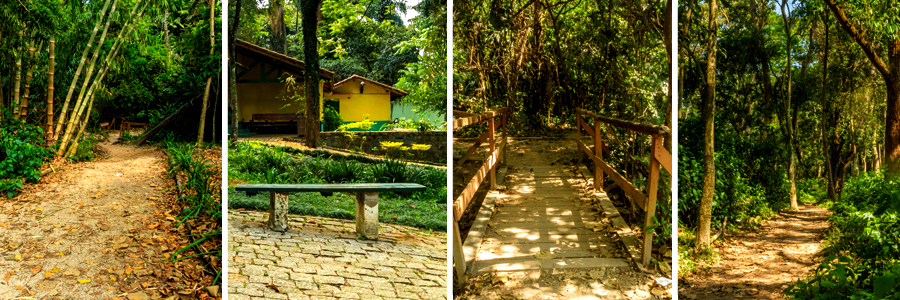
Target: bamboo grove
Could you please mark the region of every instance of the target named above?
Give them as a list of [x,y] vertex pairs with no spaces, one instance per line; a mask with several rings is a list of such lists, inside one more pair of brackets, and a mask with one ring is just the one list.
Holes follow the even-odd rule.
[[155,125],[187,103],[191,113],[183,115],[181,123],[192,123],[193,132],[169,133],[169,139],[179,134],[183,140],[210,140],[218,134],[206,128],[216,116],[207,118],[207,109],[219,109],[217,81],[219,77],[220,32],[215,25],[220,19],[220,4],[216,1],[163,0],[43,1],[6,1],[0,8],[3,18],[0,27],[0,88],[0,107],[7,112],[2,117],[41,127],[45,147],[54,149],[56,158],[71,157],[87,134],[111,116],[122,116],[129,120],[141,120]]

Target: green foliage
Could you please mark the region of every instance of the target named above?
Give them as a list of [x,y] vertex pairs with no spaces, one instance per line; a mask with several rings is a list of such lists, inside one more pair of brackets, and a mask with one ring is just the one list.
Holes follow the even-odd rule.
[[187,182],[183,183],[185,194],[178,200],[185,201],[185,207],[178,216],[179,222],[177,226],[186,221],[196,219],[208,219],[217,223],[219,227],[208,233],[204,233],[195,241],[171,254],[170,260],[177,261],[200,255],[212,254],[221,259],[221,248],[205,253],[200,253],[186,257],[178,258],[179,254],[211,238],[220,238],[222,221],[221,210],[221,188],[213,181],[212,164],[210,160],[202,158],[200,154],[196,152],[194,144],[190,143],[170,143],[165,144],[168,153],[167,162],[171,167],[170,172],[177,173],[182,172],[187,178]]
[[374,126],[375,122],[370,121],[367,114],[366,114],[363,121],[354,122],[340,125],[336,131],[344,132],[355,131],[370,131],[373,126]]
[[40,146],[45,144],[43,131],[40,127],[28,124],[12,118],[5,109],[0,109],[0,113],[3,117],[0,123],[0,192],[5,192],[8,198],[14,197],[23,186],[25,182],[39,182],[41,174],[40,168],[45,160],[53,155],[53,152]]
[[365,173],[368,171],[364,164],[352,160],[342,159],[340,160],[328,160],[325,166],[323,174],[323,181],[331,183],[357,183],[367,179],[368,175]]
[[185,184],[185,188],[188,192],[181,200],[185,201],[188,207],[179,217],[182,222],[186,220],[198,218],[203,216],[221,222],[221,204],[218,198],[220,194],[218,187],[212,180],[212,161],[203,158],[196,152],[193,144],[185,143],[170,143],[166,145],[169,153],[168,160],[169,165],[173,167],[171,172],[183,172],[187,179]]
[[446,130],[445,122],[440,122],[435,120],[423,119],[415,120],[404,118],[398,118],[393,121],[389,123],[385,124],[381,126],[380,131],[385,131],[395,129],[407,129],[416,130],[420,132],[439,130]]
[[815,273],[809,278],[800,281],[788,288],[784,293],[799,299],[900,299],[900,294],[896,288],[897,278],[900,274],[900,178],[879,172],[870,172],[848,179],[844,197],[838,203],[832,203],[833,214],[829,219],[832,225],[831,232],[827,235],[826,246],[821,252],[826,258],[817,268]]
[[68,157],[71,161],[76,162],[92,161],[95,157],[95,144],[100,141],[101,141],[102,137],[96,136],[92,134],[87,134],[79,143],[74,155]]
[[[278,183],[285,184],[308,183],[395,182],[418,183],[427,187],[427,191],[414,193],[409,196],[398,196],[391,193],[383,193],[380,205],[380,221],[419,227],[427,229],[446,230],[446,185],[447,175],[445,169],[412,165],[401,161],[391,160],[383,161],[379,160],[359,161],[352,157],[334,158],[328,159],[323,156],[293,155],[285,151],[290,148],[270,148],[261,144],[240,142],[229,147],[229,178],[247,181],[251,183]],[[352,219],[354,213],[352,201],[345,203],[303,194],[291,194],[291,212],[295,213]],[[267,198],[247,197],[241,193],[231,192],[235,197],[229,201],[230,208],[248,208],[264,210],[268,203]],[[307,199],[295,203],[295,198]],[[393,215],[397,215],[398,219],[389,219]],[[409,204],[415,207],[411,210]]]
[[[770,141],[754,140],[733,132],[725,126],[717,126],[715,141],[716,179],[712,218],[712,224],[720,224],[722,219],[728,216],[730,226],[755,223],[772,216],[776,212],[786,208],[789,189],[783,165],[768,163],[775,157],[787,155],[778,145]],[[702,191],[703,169],[703,125],[700,119],[695,116],[680,120],[679,129],[679,202],[679,226],[692,228],[696,226]]]
[[338,112],[338,111],[331,107],[326,105],[324,109],[324,116],[323,125],[324,131],[334,131],[340,127],[343,122],[342,116]]

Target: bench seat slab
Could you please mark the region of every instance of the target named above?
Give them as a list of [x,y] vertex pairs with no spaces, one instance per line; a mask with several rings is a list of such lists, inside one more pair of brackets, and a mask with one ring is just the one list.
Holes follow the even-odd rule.
[[377,239],[378,237],[379,226],[378,221],[378,201],[379,199],[378,192],[358,192],[356,195],[356,224],[357,234],[361,237],[367,239]]

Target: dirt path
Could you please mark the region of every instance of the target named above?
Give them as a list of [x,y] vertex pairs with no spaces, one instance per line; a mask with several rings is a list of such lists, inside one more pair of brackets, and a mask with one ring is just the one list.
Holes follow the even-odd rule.
[[827,219],[830,214],[828,210],[812,205],[803,205],[797,212],[785,211],[766,223],[757,231],[737,236],[728,236],[727,240],[716,244],[715,251],[722,254],[722,260],[709,268],[681,278],[679,296],[689,299],[726,299],[743,298],[766,299],[780,299],[784,297],[782,291],[794,282],[804,277],[811,267],[815,265],[815,254],[820,251],[822,236],[828,227]]
[[190,259],[175,264],[163,260],[186,242],[169,230],[178,212],[171,211],[171,205],[162,205],[173,191],[164,191],[165,166],[163,154],[154,148],[118,145],[104,143],[99,146],[105,150],[104,156],[91,162],[75,164],[42,179],[41,183],[29,186],[15,199],[0,198],[0,298],[31,297],[42,299],[102,299],[128,296],[154,298],[191,288],[186,284],[197,272],[179,272],[186,265],[196,268]]

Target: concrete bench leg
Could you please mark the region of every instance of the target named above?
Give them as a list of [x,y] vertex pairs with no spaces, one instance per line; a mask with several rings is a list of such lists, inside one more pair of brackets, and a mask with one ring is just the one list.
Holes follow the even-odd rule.
[[287,219],[287,215],[289,210],[288,205],[288,193],[280,192],[270,192],[270,202],[268,226],[267,226],[269,230],[280,232],[284,232],[288,230]]
[[357,199],[356,206],[356,226],[358,235],[363,238],[370,239],[377,239],[378,235],[378,192],[361,192],[356,194]]

